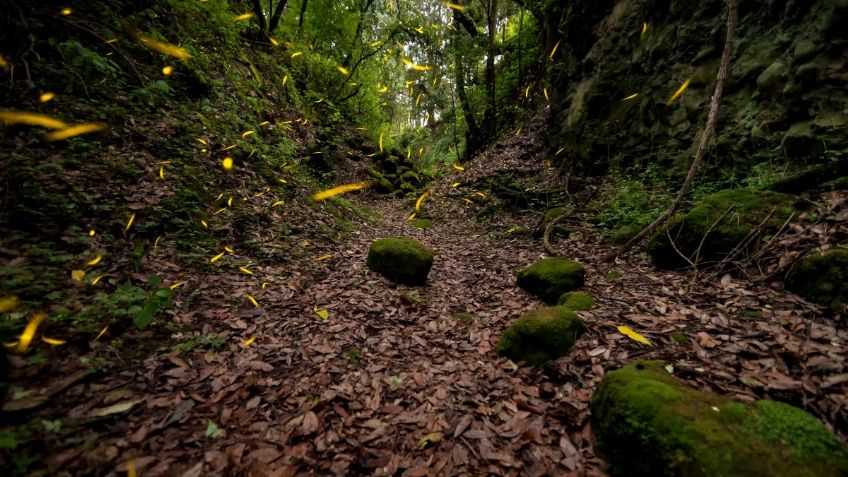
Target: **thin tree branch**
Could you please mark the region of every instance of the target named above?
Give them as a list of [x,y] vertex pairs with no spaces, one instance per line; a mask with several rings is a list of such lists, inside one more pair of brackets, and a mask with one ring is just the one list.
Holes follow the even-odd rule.
[[603,258],[604,262],[611,260],[627,252],[664,224],[671,218],[680,207],[683,201],[688,194],[701,163],[706,154],[710,140],[715,131],[725,83],[727,78],[733,49],[738,12],[738,0],[727,0],[728,10],[725,44],[717,77],[715,89],[711,102],[704,132],[686,178],[675,200],[668,209],[653,222],[630,240],[626,244]]

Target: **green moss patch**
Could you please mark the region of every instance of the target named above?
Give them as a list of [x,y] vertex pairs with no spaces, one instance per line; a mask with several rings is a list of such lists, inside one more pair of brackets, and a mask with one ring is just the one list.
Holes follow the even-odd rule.
[[457,312],[455,313],[454,314],[454,318],[458,321],[462,323],[467,325],[472,323],[474,321],[474,317],[472,314],[465,312]]
[[561,295],[558,301],[558,306],[563,306],[573,311],[589,311],[597,307],[597,303],[590,293],[580,291],[573,292],[568,292]]
[[367,266],[372,270],[396,282],[411,285],[423,285],[432,266],[434,257],[434,253],[414,239],[408,238],[385,238],[374,241],[368,251]]
[[[797,200],[795,196],[747,188],[725,190],[705,197],[687,214],[678,216],[652,237],[649,246],[649,253],[659,268],[674,269],[688,267],[688,262],[678,254],[674,247],[692,260],[701,263],[717,262],[730,253],[746,239],[762,223],[760,235],[775,233],[795,210]],[[753,251],[761,242],[760,237],[753,237],[744,248],[747,252]]]
[[420,219],[412,221],[412,226],[421,229],[426,229],[431,228],[433,224],[432,220],[428,219]]
[[497,353],[510,359],[515,362],[524,362],[530,365],[540,365],[565,355],[571,348],[576,340],[582,333],[584,327],[583,322],[574,312],[564,307],[547,307],[525,313],[506,328],[497,343]]
[[537,296],[549,304],[555,304],[563,293],[580,288],[584,285],[585,270],[583,266],[574,261],[558,258],[546,258],[519,272],[517,282],[520,287],[529,293]]
[[684,344],[688,342],[688,338],[686,334],[682,332],[673,332],[670,336],[676,343],[680,344]]
[[812,254],[801,260],[787,277],[786,288],[812,302],[835,309],[839,309],[848,302],[848,250],[839,248]]
[[639,233],[644,227],[634,224],[630,224],[628,225],[624,225],[614,229],[610,232],[609,237],[611,241],[614,245],[624,245]]
[[751,404],[696,390],[677,381],[667,373],[660,361],[644,361],[633,363],[606,375],[593,396],[591,404],[593,430],[597,448],[608,460],[610,474],[614,476],[654,477],[663,476],[776,476],[821,477],[846,475],[848,471],[848,454],[842,444],[814,417],[802,410],[779,402],[764,400]]

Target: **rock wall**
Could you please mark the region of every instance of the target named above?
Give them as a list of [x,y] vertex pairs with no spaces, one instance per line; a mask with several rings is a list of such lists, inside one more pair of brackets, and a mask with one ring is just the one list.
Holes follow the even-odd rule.
[[[538,2],[531,6],[543,25],[543,40],[549,53],[558,40],[561,44],[550,66],[551,88],[555,93],[550,140],[552,148],[566,147],[562,160],[571,160],[583,173],[603,173],[613,166],[627,166],[655,161],[684,171],[694,153],[694,138],[701,136],[725,38],[726,9],[724,0],[577,0],[566,2]],[[738,168],[743,173],[755,164],[769,162],[779,165],[789,162],[796,165],[848,159],[848,4],[848,0],[740,0],[737,38],[717,132],[706,166],[718,169]],[[671,105],[666,104],[674,92],[690,77],[689,88]]]

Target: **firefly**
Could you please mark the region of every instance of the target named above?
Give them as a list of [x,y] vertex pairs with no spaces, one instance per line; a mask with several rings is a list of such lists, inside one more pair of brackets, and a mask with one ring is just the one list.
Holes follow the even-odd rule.
[[169,65],[162,68],[162,73],[167,76],[172,74],[174,69],[173,66],[172,66]]
[[45,138],[49,141],[57,141],[66,139],[80,135],[103,130],[105,126],[101,124],[93,123],[86,123],[66,128],[48,134]]
[[42,313],[38,313],[29,321],[22,334],[19,341],[17,351],[21,353],[25,352],[29,346],[40,323],[46,319],[46,315]]
[[679,98],[682,94],[688,87],[691,82],[692,78],[688,78],[681,86],[672,96],[668,101],[666,105],[670,105]]
[[132,213],[129,218],[125,227],[125,232],[129,230],[131,226],[132,226],[135,219],[136,215],[135,213]]
[[311,197],[315,201],[321,201],[340,194],[352,191],[363,189],[369,187],[372,183],[369,181],[355,183],[342,185],[316,193]]
[[550,54],[549,55],[549,60],[553,60],[555,54],[560,44],[560,41],[558,41],[553,48]]
[[40,103],[45,103],[55,98],[55,93],[51,92],[46,92],[42,94],[41,94],[39,98]]
[[233,168],[233,158],[231,157],[225,157],[222,161],[222,167],[223,167],[225,171],[231,171]]

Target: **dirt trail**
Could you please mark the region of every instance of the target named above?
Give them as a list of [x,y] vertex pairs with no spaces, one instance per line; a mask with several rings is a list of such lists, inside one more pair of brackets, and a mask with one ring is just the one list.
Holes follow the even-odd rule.
[[[676,374],[694,385],[747,399],[768,396],[804,406],[843,433],[846,429],[846,396],[838,381],[841,363],[845,363],[848,334],[797,299],[725,276],[717,283],[692,285],[689,274],[655,272],[644,258],[636,257],[609,267],[596,259],[608,249],[577,213],[569,221],[578,230],[568,241],[556,244],[562,255],[586,264],[588,289],[602,306],[582,314],[589,328],[568,356],[542,368],[520,368],[496,356],[494,348],[501,330],[522,312],[544,305],[515,286],[516,271],[543,256],[542,247],[528,235],[512,235],[516,227],[532,228],[538,219],[534,214],[499,213],[486,224],[474,219],[481,206],[461,200],[471,190],[451,187],[453,181],[471,177],[503,158],[491,153],[434,187],[425,205],[435,225],[429,229],[416,229],[406,219],[412,210],[410,200],[355,196],[383,214],[379,223],[362,223],[352,239],[317,251],[331,257],[287,266],[256,268],[270,286],[254,294],[262,308],[222,305],[251,278],[236,273],[220,275],[219,289],[207,283],[178,296],[175,321],[198,323],[225,338],[226,344],[215,353],[194,352],[182,357],[172,350],[154,352],[142,365],[115,376],[100,376],[69,387],[57,400],[77,418],[119,401],[140,400],[131,412],[83,420],[81,435],[91,435],[93,444],[53,449],[50,465],[76,475],[112,468],[120,474],[130,457],[141,475],[240,475],[263,476],[312,475],[604,475],[602,461],[593,454],[588,421],[589,398],[605,371],[637,358],[653,357],[673,362]],[[395,286],[364,267],[368,246],[376,237],[413,236],[439,253],[425,287]],[[655,342],[647,348],[617,333],[616,325],[629,325]],[[456,319],[456,312],[469,312],[474,318],[469,324]],[[682,343],[671,338],[675,331],[686,333]],[[541,160],[531,167],[544,172]],[[330,312],[325,320],[315,310]],[[238,345],[255,336],[250,346]]]

